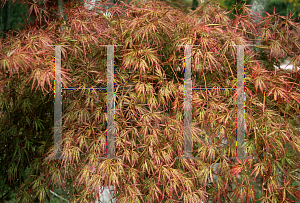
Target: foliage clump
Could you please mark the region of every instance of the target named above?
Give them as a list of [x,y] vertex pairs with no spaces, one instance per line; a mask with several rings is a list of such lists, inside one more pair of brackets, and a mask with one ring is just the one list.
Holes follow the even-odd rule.
[[[6,90],[1,92],[1,107],[9,114],[1,119],[14,127],[9,129],[1,123],[1,133],[6,143],[16,134],[23,139],[20,145],[24,146],[29,136],[32,142],[37,142],[35,135],[41,135],[41,127],[45,125],[46,115],[31,115],[35,108],[42,109],[34,101],[45,102],[45,98],[53,98],[54,62],[54,49],[50,45],[70,45],[62,48],[62,79],[64,87],[105,87],[107,83],[106,76],[106,48],[98,45],[124,45],[115,47],[115,134],[116,156],[124,159],[98,159],[106,156],[106,93],[94,90],[63,91],[63,156],[70,159],[58,160],[45,159],[53,156],[53,132],[39,138],[41,145],[31,151],[43,153],[43,157],[37,156],[30,166],[31,173],[20,189],[18,196],[19,202],[29,202],[34,199],[42,201],[49,195],[48,186],[62,185],[68,189],[73,202],[91,202],[100,186],[114,185],[118,202],[221,202],[239,201],[292,202],[299,200],[299,168],[300,136],[297,128],[300,102],[298,69],[291,72],[276,70],[275,66],[288,57],[296,68],[300,63],[299,42],[300,26],[287,16],[268,15],[256,23],[248,7],[244,5],[233,20],[228,17],[230,13],[213,3],[202,4],[194,11],[187,13],[159,1],[148,1],[142,3],[126,5],[126,10],[120,5],[110,8],[113,16],[97,15],[81,6],[68,9],[68,19],[60,29],[62,21],[53,21],[44,29],[24,32],[1,43],[0,57],[2,84]],[[245,87],[246,153],[254,158],[240,162],[229,157],[236,157],[236,95],[234,90],[215,90],[193,91],[193,156],[201,159],[174,159],[183,155],[184,147],[184,46],[175,45],[200,45],[192,48],[193,87],[235,87],[237,78],[236,45],[253,44],[259,36],[261,43],[255,47],[245,46]],[[20,162],[14,158],[7,173],[11,181],[15,179]],[[49,108],[42,111],[53,114],[53,105],[47,103]],[[31,90],[35,92],[36,100],[28,100]],[[27,133],[22,133],[20,126],[26,124]],[[6,153],[5,164],[10,159]]]

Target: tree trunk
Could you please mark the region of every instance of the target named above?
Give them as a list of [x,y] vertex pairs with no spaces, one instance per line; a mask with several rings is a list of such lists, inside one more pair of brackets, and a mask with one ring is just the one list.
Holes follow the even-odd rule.
[[[254,12],[252,13],[259,13],[263,14],[263,10],[266,9],[269,3],[269,0],[252,0],[250,4],[251,6],[252,4],[251,10]],[[260,197],[264,194],[261,193],[261,188],[262,180],[258,179],[257,178],[257,182],[254,184],[254,188],[257,192]],[[261,37],[257,37],[253,44],[259,45],[261,42]],[[256,14],[254,18],[255,22],[258,23],[260,22],[260,19],[259,19],[257,14]],[[259,49],[258,47],[257,49]]]
[[[267,8],[268,4],[269,4],[269,0],[252,0],[250,4],[251,5],[252,5],[251,9],[254,13],[258,13],[263,12],[264,9]],[[260,44],[260,39],[262,38],[258,37],[256,41],[255,39],[255,44],[258,45]],[[258,15],[255,15],[255,16],[254,20],[255,18],[256,23],[259,23],[260,19],[259,20]]]
[[[251,10],[256,13],[262,12],[268,5],[269,4],[269,0],[252,0],[250,4],[251,6],[252,4]],[[259,18],[257,16],[255,20],[258,22],[259,22]]]
[[[109,191],[108,187],[105,187],[103,191],[103,193],[96,194],[96,199],[95,203],[111,203],[116,203],[116,199],[113,199],[112,196],[114,191],[114,187],[112,186],[111,186]],[[84,5],[87,9],[92,10],[94,9],[95,5],[95,4],[97,0],[84,0]],[[107,9],[111,6],[104,6],[104,4],[102,8]],[[99,187],[100,190],[104,188],[101,185],[100,184]],[[114,0],[110,0],[107,2],[114,3]]]
[[60,15],[60,19],[64,18],[63,17],[63,2],[62,1],[64,0],[58,0],[58,7]]
[[[61,20],[62,18],[64,22],[65,20],[66,22],[66,17],[67,16],[63,15],[64,9],[63,0],[58,0],[58,7],[60,15],[59,19]],[[63,30],[63,26],[61,26],[61,30]]]

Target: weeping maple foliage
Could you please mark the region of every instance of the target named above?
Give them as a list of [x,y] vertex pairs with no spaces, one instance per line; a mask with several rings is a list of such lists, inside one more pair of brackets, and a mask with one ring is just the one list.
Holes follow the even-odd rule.
[[[69,158],[61,160],[45,159],[54,156],[53,131],[39,138],[42,142],[37,151],[42,154],[32,161],[28,177],[19,189],[18,202],[44,201],[49,195],[49,186],[61,185],[69,190],[72,202],[92,202],[100,186],[114,186],[117,202],[273,202],[299,202],[300,135],[297,128],[299,124],[299,73],[296,67],[300,64],[299,39],[300,27],[291,17],[268,14],[257,23],[254,19],[248,6],[244,5],[233,20],[229,18],[230,11],[226,11],[213,2],[201,4],[197,9],[188,13],[160,1],[148,1],[135,4],[121,4],[109,9],[112,15],[108,16],[98,12],[98,16],[82,6],[68,8],[68,19],[60,30],[61,21],[51,21],[45,29],[23,31],[1,43],[0,59],[1,69],[1,86],[10,90],[1,92],[2,106],[9,110],[9,102],[18,109],[23,109],[20,119],[27,119],[26,109],[34,108],[41,109],[35,102],[45,97],[53,98],[54,70],[54,49],[50,45],[62,45],[62,87],[107,87],[107,51],[104,45],[116,45],[114,58],[115,74],[115,156],[125,159],[99,159],[106,156],[106,92],[94,90],[64,90],[62,94],[63,114],[63,156]],[[200,45],[192,47],[192,87],[235,87],[237,82],[237,45],[256,45],[245,47],[245,151],[254,159],[238,160],[231,158],[236,156],[236,92],[232,90],[193,90],[192,101],[193,105],[192,118],[193,156],[201,159],[176,159],[184,154],[184,45]],[[293,64],[293,71],[276,70],[275,66],[289,57]],[[24,102],[24,98],[19,96],[11,100],[9,95],[13,88],[21,95],[30,94],[37,99]],[[36,132],[27,131],[35,136],[45,124],[46,117],[41,115],[40,120],[34,120],[32,126],[36,125]],[[15,179],[17,163],[6,172],[11,181]],[[43,111],[53,114],[53,104],[48,103],[48,108]],[[8,121],[14,118],[2,117]],[[22,131],[16,126],[16,132]]]

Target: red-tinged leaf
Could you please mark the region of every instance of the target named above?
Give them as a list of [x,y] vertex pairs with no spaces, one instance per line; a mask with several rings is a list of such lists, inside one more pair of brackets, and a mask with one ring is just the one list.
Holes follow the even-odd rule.
[[244,168],[240,165],[234,165],[231,169],[231,177],[234,176],[236,176],[236,178],[243,169]]

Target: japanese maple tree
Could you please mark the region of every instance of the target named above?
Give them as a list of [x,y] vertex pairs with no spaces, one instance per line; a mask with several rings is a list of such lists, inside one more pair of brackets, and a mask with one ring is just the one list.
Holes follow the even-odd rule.
[[[42,125],[51,129],[47,112],[53,114],[54,59],[54,49],[50,45],[70,45],[62,48],[62,87],[107,87],[106,47],[98,45],[116,45],[114,58],[115,74],[115,156],[125,159],[98,159],[106,156],[106,92],[94,90],[63,91],[63,156],[70,159],[54,160],[45,157],[54,157],[53,131],[39,137],[41,145],[31,153],[39,151],[40,155],[29,166],[27,178],[19,189],[18,202],[43,201],[49,196],[49,186],[62,185],[69,190],[72,202],[91,202],[101,186],[114,186],[118,202],[250,202],[299,202],[300,135],[298,129],[300,100],[298,67],[300,60],[299,25],[291,17],[268,14],[256,24],[249,8],[245,4],[232,20],[229,16],[231,11],[226,11],[213,2],[202,4],[195,10],[187,13],[164,2],[154,0],[132,4],[119,4],[109,9],[111,16],[105,15],[101,12],[89,11],[81,5],[67,8],[68,18],[66,22],[55,20],[50,22],[45,29],[26,30],[0,44],[1,84],[5,90],[1,91],[1,108],[5,107],[8,116],[2,117],[1,128],[2,137],[16,136],[23,138],[21,151],[26,149],[24,143],[29,135],[34,143],[36,135],[42,135]],[[253,159],[239,160],[231,158],[236,156],[236,92],[232,90],[193,90],[192,101],[193,105],[192,118],[193,156],[201,159],[175,159],[183,155],[184,147],[184,45],[201,45],[192,47],[192,61],[193,87],[235,87],[237,82],[236,45],[255,44],[253,40],[260,36],[260,45],[245,47],[245,115],[246,127],[245,150]],[[289,57],[295,68],[292,72],[275,69],[277,64]],[[13,165],[9,165],[7,173],[10,180],[14,181],[19,162],[13,157]],[[19,125],[24,125],[31,122],[24,133]],[[5,122],[15,123],[13,132]],[[43,110],[46,98],[48,107]],[[31,114],[40,112],[39,117]]]

